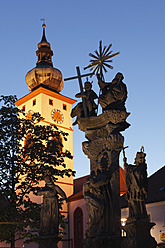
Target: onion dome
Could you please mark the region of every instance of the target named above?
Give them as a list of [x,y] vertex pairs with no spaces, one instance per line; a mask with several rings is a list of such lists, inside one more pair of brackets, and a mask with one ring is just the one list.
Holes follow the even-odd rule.
[[43,29],[43,33],[42,38],[40,43],[38,43],[38,49],[36,52],[38,59],[37,64],[36,62],[36,67],[29,71],[26,75],[25,79],[27,84],[30,91],[33,91],[37,87],[41,85],[43,85],[50,89],[60,92],[63,88],[63,80],[61,71],[53,67],[52,59],[53,53],[51,49],[50,43],[47,41],[45,33],[45,29],[46,25],[44,24],[42,25]]

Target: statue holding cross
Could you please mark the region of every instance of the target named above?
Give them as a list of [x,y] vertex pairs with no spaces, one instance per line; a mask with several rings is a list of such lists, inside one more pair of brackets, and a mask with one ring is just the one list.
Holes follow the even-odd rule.
[[80,74],[80,68],[78,67],[76,67],[77,72],[78,76],[73,77],[64,79],[64,81],[70,80],[77,79],[79,80],[80,92],[81,93],[76,94],[75,97],[80,98],[82,98],[82,102],[78,103],[72,110],[71,115],[72,118],[76,116],[77,116],[77,118],[73,125],[75,125],[77,124],[77,120],[78,118],[83,117],[88,117],[95,116],[96,114],[97,104],[93,101],[98,98],[97,94],[92,90],[92,83],[88,81],[88,77],[84,85],[85,90],[84,92],[81,78],[84,77],[86,77],[94,74],[92,73],[90,73],[83,75]]

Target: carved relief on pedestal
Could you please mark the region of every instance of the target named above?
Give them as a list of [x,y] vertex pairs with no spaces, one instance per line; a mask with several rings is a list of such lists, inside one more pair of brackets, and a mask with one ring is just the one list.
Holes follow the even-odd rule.
[[111,158],[113,156],[111,155],[112,151],[117,151],[118,153],[122,150],[123,146],[124,139],[122,135],[118,133],[119,134],[112,134],[108,137],[101,137],[97,139],[83,142],[82,144],[83,152],[87,155],[91,162],[92,166],[91,170],[97,170],[98,164],[100,163],[104,153],[106,152],[108,161],[108,168],[113,162]]
[[79,127],[79,128],[81,131],[85,131],[91,129],[98,129],[104,127],[105,127],[110,123],[112,127],[111,128],[115,129],[120,127],[120,131],[123,131],[131,125],[126,122],[125,123],[126,118],[131,114],[125,111],[115,110],[106,110],[106,111],[99,115],[86,118],[78,118],[77,120]]

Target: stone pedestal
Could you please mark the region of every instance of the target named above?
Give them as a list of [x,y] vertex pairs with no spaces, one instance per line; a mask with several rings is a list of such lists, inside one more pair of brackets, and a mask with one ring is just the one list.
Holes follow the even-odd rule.
[[58,245],[58,243],[61,239],[61,238],[55,235],[49,235],[45,236],[39,236],[38,240],[39,246],[39,248],[58,248],[57,243]]
[[124,241],[124,247],[122,248],[155,248],[157,247],[157,243],[150,233],[151,228],[156,224],[154,223],[152,223],[147,220],[138,220],[140,221],[136,221],[128,222],[124,228],[127,234],[126,238]]

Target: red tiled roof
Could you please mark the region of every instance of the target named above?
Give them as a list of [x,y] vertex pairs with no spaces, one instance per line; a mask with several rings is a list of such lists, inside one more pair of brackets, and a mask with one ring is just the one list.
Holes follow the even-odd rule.
[[68,201],[72,201],[77,200],[84,198],[83,195],[83,190],[79,191],[79,192],[72,195],[68,198]]
[[74,180],[74,194],[78,193],[78,192],[82,191],[83,187],[83,183],[86,181],[89,176],[90,175],[88,175],[75,179]]

